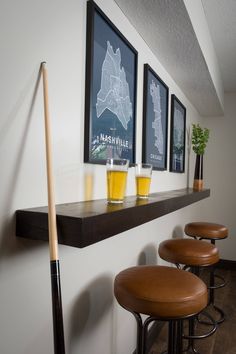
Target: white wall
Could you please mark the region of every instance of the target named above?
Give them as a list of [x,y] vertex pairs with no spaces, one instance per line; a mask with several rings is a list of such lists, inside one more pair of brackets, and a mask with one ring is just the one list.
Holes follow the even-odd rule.
[[209,142],[204,159],[204,179],[207,187],[211,188],[211,197],[203,201],[202,205],[206,220],[223,224],[229,228],[229,237],[223,241],[217,242],[220,252],[221,258],[236,261],[236,241],[235,237],[236,229],[236,219],[235,215],[236,207],[236,194],[235,190],[236,172],[236,145],[235,141],[236,123],[236,93],[227,93],[225,96],[225,113],[224,117],[207,118],[204,125],[210,129],[210,137]]
[[[16,209],[47,204],[43,118],[42,84],[37,82],[40,62],[46,60],[49,76],[50,106],[52,121],[54,163],[57,203],[84,200],[84,178],[89,168],[94,177],[93,199],[106,197],[104,166],[84,166],[83,159],[84,100],[86,24],[86,2],[81,0],[58,1],[1,0],[0,38],[1,54],[0,75],[1,79],[0,132],[0,155],[1,177],[0,202],[0,353],[5,354],[32,354],[53,353],[48,244],[16,238],[14,232],[14,213]],[[114,275],[129,265],[162,263],[157,259],[156,248],[159,242],[175,234],[182,235],[183,226],[187,221],[201,217],[201,202],[84,249],[60,246],[61,274],[67,353],[74,354],[116,354],[131,353],[135,346],[135,326],[133,318],[115,303],[112,291]],[[137,128],[137,160],[141,160],[141,140],[143,64],[148,62],[170,88],[170,94],[174,92],[187,108],[187,130],[192,121],[202,121],[197,113],[113,1],[99,0],[98,4],[139,52],[138,67]],[[153,172],[152,192],[186,187],[189,174],[177,174],[166,172]],[[128,194],[134,194],[133,169],[129,173]],[[193,171],[193,162],[189,168]],[[193,180],[190,173],[190,185]]]

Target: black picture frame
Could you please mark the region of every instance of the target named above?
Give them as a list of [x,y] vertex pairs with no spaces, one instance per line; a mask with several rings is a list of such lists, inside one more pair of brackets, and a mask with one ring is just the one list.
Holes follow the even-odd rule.
[[144,69],[143,103],[143,128],[142,151],[142,162],[145,163],[152,164],[154,170],[166,170],[167,168],[168,131],[168,117],[169,95],[169,88],[148,64],[144,64]]
[[138,53],[123,35],[96,4],[91,0],[87,2],[87,33],[86,66],[85,103],[85,123],[84,146],[84,162],[99,164],[105,164],[108,158],[124,158],[129,160],[132,166],[135,162],[135,148],[136,114],[137,76],[137,67]]
[[169,170],[172,172],[181,173],[185,173],[185,155],[186,133],[186,108],[173,93],[171,96],[171,118],[170,141],[170,161]]

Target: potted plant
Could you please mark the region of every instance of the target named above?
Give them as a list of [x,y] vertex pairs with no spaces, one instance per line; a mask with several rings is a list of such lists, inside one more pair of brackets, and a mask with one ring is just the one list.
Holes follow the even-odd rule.
[[196,158],[195,169],[194,178],[193,189],[200,190],[204,189],[203,188],[203,157],[209,137],[209,129],[205,128],[200,128],[202,127],[198,124],[192,124],[192,146],[193,150],[196,154]]

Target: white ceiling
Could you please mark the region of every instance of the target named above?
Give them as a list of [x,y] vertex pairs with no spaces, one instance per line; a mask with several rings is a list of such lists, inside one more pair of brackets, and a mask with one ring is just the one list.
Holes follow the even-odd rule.
[[[217,91],[217,89],[204,54],[200,45],[187,10],[185,5],[188,0],[115,0],[118,5],[163,65],[199,112],[202,116],[212,116],[221,115],[223,111],[222,103]],[[234,46],[236,35],[236,0],[190,0],[202,2],[203,7],[217,57],[220,70],[225,91],[236,91],[236,46]]]
[[227,92],[236,92],[236,0],[202,0],[202,2],[210,32],[215,50],[217,56],[222,78],[223,82],[224,90]]

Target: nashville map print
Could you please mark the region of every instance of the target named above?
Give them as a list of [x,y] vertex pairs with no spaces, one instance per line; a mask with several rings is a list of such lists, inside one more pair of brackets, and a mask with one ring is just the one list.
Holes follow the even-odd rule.
[[107,49],[106,53],[105,58],[102,65],[101,86],[99,91],[97,95],[96,110],[98,119],[106,109],[110,110],[118,119],[122,125],[125,130],[127,130],[129,121],[132,117],[132,105],[130,99],[129,87],[126,78],[126,74],[123,66],[121,69],[121,53],[118,47],[114,53],[112,45],[107,40]]

